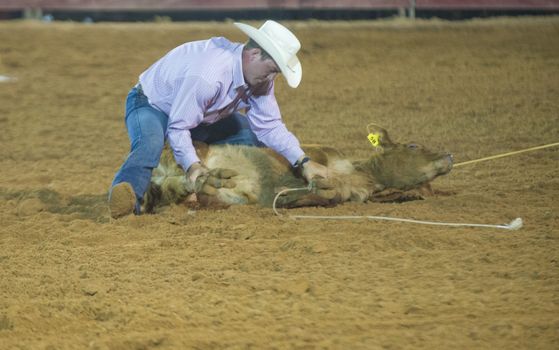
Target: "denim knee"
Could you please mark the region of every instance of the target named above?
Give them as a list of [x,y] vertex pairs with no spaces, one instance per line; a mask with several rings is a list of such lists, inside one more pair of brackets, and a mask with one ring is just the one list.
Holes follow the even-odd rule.
[[144,163],[143,165],[150,168],[155,168],[159,163],[162,151],[164,147],[164,139],[158,135],[146,135],[140,142],[136,151],[141,154],[141,158],[143,159]]

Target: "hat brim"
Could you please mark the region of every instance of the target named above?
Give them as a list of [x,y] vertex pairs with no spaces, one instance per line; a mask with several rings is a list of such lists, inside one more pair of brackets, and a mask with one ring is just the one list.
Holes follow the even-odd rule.
[[288,66],[276,45],[267,36],[257,29],[251,26],[241,23],[233,23],[250,38],[254,40],[258,45],[272,57],[278,66],[287,82],[290,87],[295,88],[299,86],[302,76],[302,67],[299,60],[296,56],[291,60],[295,61],[291,64],[292,68]]

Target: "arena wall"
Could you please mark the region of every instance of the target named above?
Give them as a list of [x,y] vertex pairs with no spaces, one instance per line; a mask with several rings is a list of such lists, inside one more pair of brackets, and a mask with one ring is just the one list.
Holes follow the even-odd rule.
[[0,0],[0,9],[7,10],[22,10],[28,8],[39,8],[45,10],[150,10],[223,10],[246,9],[393,9],[404,8],[427,9],[551,9],[559,9],[559,0],[346,0],[342,1],[332,0],[214,0],[210,1],[200,0],[160,0],[156,1],[150,0]]

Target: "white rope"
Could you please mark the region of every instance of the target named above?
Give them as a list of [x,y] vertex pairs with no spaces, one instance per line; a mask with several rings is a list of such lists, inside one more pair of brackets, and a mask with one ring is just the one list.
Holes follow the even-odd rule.
[[512,155],[543,149],[553,147],[559,146],[559,142],[555,142],[557,143],[552,143],[544,145],[529,148],[511,152],[496,155],[483,158],[479,159],[472,160],[459,163],[453,165],[453,169],[454,168],[465,165],[479,162],[489,160],[505,157]]
[[[335,220],[353,220],[360,219],[379,220],[403,222],[430,225],[461,227],[485,227],[512,230],[518,230],[523,226],[523,222],[522,218],[517,218],[513,220],[508,224],[499,225],[483,224],[457,223],[436,222],[402,218],[375,216],[325,216],[303,215],[289,215],[288,217],[295,219],[312,219]],[[512,155],[540,149],[558,146],[559,142],[550,144],[539,146],[517,151],[507,153],[484,158],[455,164],[454,167],[460,166],[477,162],[504,157]],[[278,198],[285,193],[295,191],[300,191],[304,190],[308,191],[312,191],[312,182],[306,187],[289,189],[285,189],[279,192],[274,199],[273,204],[273,211],[278,216],[284,216],[277,211],[276,204]],[[376,126],[376,124],[371,123],[367,126],[367,130],[370,134],[369,126],[372,125]]]
[[523,221],[521,218],[517,218],[512,221],[508,224],[499,225],[485,224],[454,223],[425,221],[410,219],[389,217],[375,216],[315,216],[311,215],[303,216],[294,215],[296,216],[289,216],[294,219],[337,219],[342,220],[347,219],[351,220],[360,219],[379,220],[394,221],[412,223],[428,225],[449,226],[458,227],[480,227],[495,228],[511,230],[516,230],[520,229],[523,225]]
[[[439,222],[410,219],[390,217],[378,216],[328,216],[306,215],[288,215],[287,217],[294,219],[308,219],[331,220],[353,220],[360,219],[379,220],[392,221],[430,225],[460,227],[480,227],[495,228],[511,230],[519,230],[523,225],[523,221],[520,217],[515,219],[508,224],[499,225],[485,224],[455,223]],[[285,189],[279,192],[274,199],[273,204],[273,211],[278,216],[283,217],[284,215],[278,212],[276,205],[278,198],[285,193],[289,192],[306,190],[309,191],[313,188],[311,183],[309,186],[305,187],[289,189]]]

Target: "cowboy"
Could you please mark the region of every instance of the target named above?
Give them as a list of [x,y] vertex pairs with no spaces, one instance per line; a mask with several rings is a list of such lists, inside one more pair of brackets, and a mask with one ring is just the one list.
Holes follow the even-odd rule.
[[[302,66],[296,55],[300,48],[300,42],[286,27],[269,19],[258,29],[242,23],[234,24],[250,38],[246,44],[234,43],[222,37],[185,43],[170,51],[140,75],[138,84],[129,92],[126,103],[126,125],[132,148],[124,163],[115,175],[109,195],[109,208],[113,219],[134,213],[140,214],[141,202],[150,182],[152,171],[158,165],[165,141],[169,143],[176,161],[185,171],[187,185],[194,188],[200,178],[207,175],[209,170],[197,157],[193,144],[193,140],[214,144],[238,144],[270,147],[286,158],[309,182],[316,177],[328,178],[326,168],[305,155],[297,139],[284,125],[274,93],[274,79],[281,72],[290,87],[296,88],[302,79]],[[246,111],[246,115],[240,114],[241,109]]]

